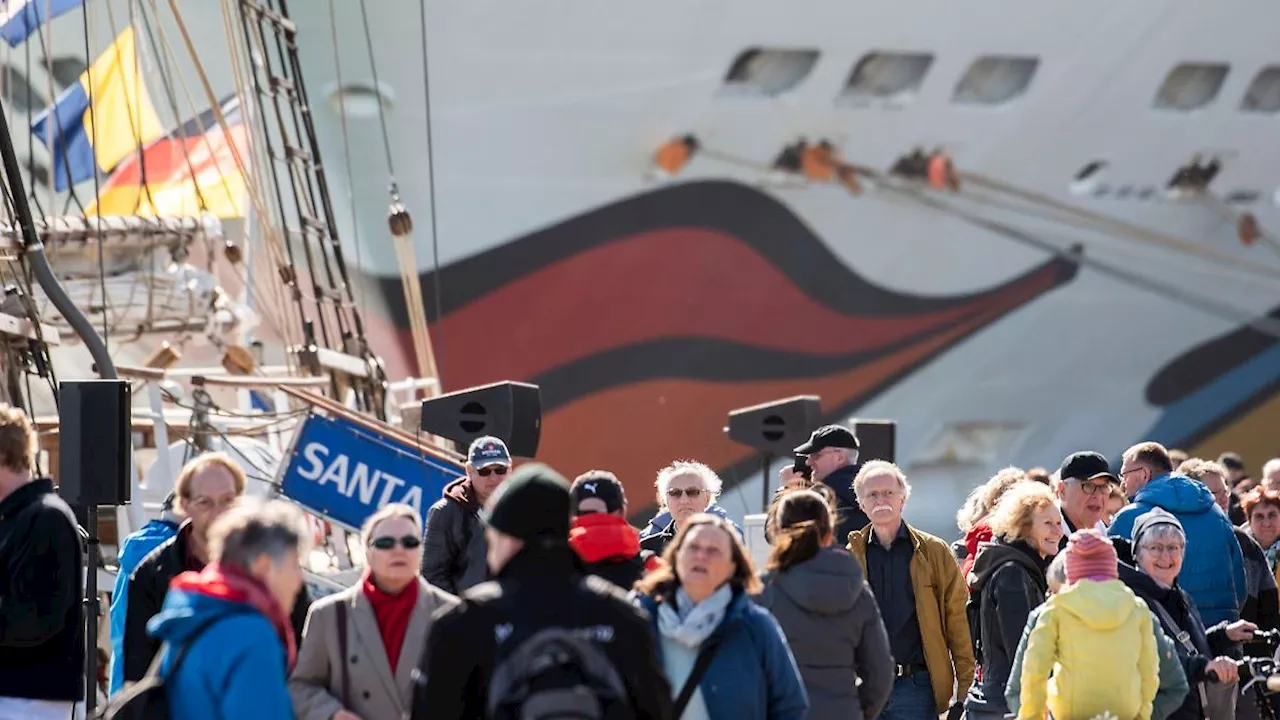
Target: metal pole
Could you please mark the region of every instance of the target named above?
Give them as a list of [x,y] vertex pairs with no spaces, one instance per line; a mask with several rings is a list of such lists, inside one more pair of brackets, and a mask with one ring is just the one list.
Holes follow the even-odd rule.
[[97,580],[100,552],[100,541],[98,536],[99,508],[95,505],[89,505],[87,509],[88,523],[88,539],[85,560],[86,574],[83,616],[86,624],[85,633],[86,650],[85,661],[85,694],[86,718],[93,718],[97,707],[98,675],[97,641],[99,606],[97,594]]
[[770,505],[771,496],[770,489],[771,465],[774,457],[768,453],[762,453],[762,504],[761,513],[768,513]]
[[91,323],[80,311],[67,295],[55,276],[45,254],[43,244],[36,230],[25,190],[23,186],[20,166],[3,108],[0,106],[0,159],[11,190],[17,217],[24,240],[24,256],[31,266],[38,284],[89,350],[101,379],[117,379],[118,376],[107,347]]

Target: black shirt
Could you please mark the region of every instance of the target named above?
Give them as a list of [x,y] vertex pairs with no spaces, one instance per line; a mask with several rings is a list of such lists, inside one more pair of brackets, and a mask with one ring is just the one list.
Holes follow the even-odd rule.
[[914,550],[913,544],[904,521],[890,546],[886,549],[872,530],[867,545],[867,580],[875,595],[890,642],[891,651],[896,663],[902,665],[924,665],[923,643],[916,613],[915,596],[910,575],[910,564]]

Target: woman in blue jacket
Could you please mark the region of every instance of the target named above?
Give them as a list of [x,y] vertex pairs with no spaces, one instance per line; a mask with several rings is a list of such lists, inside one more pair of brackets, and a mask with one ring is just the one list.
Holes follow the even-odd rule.
[[[737,720],[804,720],[808,709],[808,701],[798,669],[778,623],[768,611],[755,605],[747,595],[758,593],[762,588],[741,540],[728,521],[715,515],[701,514],[690,518],[678,531],[664,553],[665,566],[652,572],[637,585],[640,603],[651,615],[659,642],[663,666],[676,698],[676,719],[695,720],[730,718]],[[706,669],[694,676],[700,665]]]

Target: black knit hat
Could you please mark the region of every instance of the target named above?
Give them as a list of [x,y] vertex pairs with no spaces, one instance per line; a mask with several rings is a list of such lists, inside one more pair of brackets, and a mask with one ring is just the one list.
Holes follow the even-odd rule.
[[570,526],[570,495],[568,481],[553,469],[541,463],[532,463],[521,466],[497,491],[488,506],[481,512],[481,518],[490,527],[499,532],[527,542],[537,540],[556,540],[567,543]]

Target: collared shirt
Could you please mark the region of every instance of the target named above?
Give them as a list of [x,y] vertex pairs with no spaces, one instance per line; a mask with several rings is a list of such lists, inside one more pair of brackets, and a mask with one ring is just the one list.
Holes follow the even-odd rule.
[[[1063,533],[1059,543],[1059,551],[1065,550],[1071,535],[1079,529],[1073,523],[1059,502],[1059,508],[1062,514],[1063,520]],[[1092,527],[1105,537],[1108,531],[1107,526],[1102,520],[1100,520]]]
[[925,663],[923,642],[916,613],[915,595],[910,576],[910,563],[915,549],[904,521],[889,547],[884,547],[873,530],[870,534],[867,545],[867,580],[873,590],[890,642],[891,651],[896,663],[906,665]]

